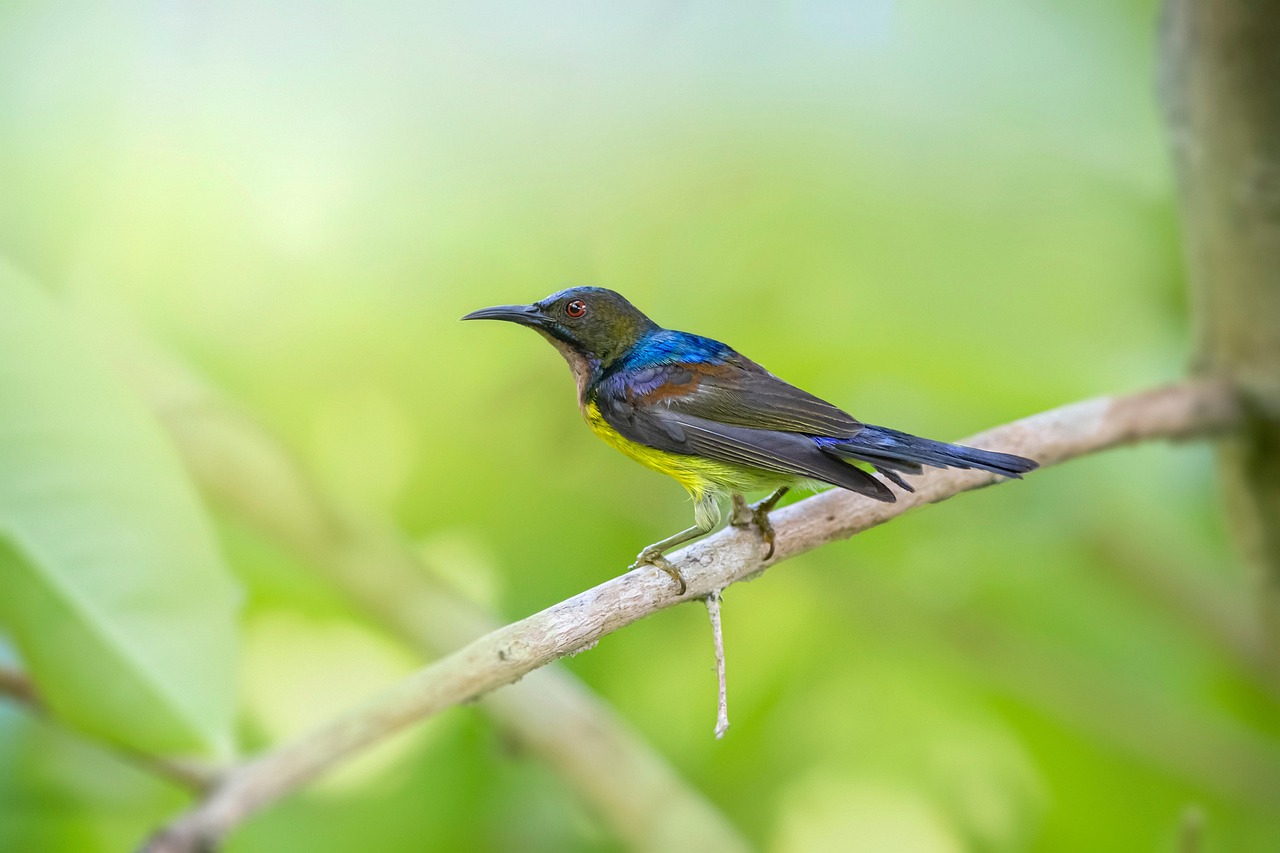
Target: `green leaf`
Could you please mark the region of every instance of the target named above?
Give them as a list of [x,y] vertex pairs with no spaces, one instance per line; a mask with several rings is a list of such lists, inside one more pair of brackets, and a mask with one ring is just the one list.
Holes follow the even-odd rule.
[[237,590],[221,562],[207,518],[162,430],[120,380],[82,340],[75,327],[44,291],[0,262],[0,625],[10,631],[45,702],[60,720],[85,731],[144,751],[229,756],[234,722]]

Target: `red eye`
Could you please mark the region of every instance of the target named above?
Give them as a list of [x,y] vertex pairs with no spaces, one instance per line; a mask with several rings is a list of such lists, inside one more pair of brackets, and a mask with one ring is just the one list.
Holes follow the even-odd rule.
[[575,299],[567,303],[565,307],[565,313],[571,318],[580,318],[586,314],[587,306],[584,301]]

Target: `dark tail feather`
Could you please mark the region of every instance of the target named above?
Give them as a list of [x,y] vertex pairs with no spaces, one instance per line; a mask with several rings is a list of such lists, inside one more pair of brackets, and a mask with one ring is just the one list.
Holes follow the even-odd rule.
[[943,468],[980,469],[1006,477],[1016,478],[1038,467],[1038,463],[1019,456],[977,449],[923,438],[883,427],[867,425],[852,437],[826,446],[825,450],[838,456],[871,464],[884,476],[901,487],[911,490],[898,473],[919,474],[924,466]]
[[876,471],[891,482],[908,492],[914,492],[914,488],[909,483],[903,479],[901,475],[891,467],[882,462],[873,466]]

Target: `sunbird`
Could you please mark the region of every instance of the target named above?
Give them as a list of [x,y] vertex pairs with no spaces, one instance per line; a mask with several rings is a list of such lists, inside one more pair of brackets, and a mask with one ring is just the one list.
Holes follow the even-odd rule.
[[[694,499],[694,526],[644,548],[630,568],[651,565],[671,575],[683,596],[687,586],[679,572],[663,555],[672,548],[713,531],[723,518],[722,507],[728,497],[733,507],[731,524],[756,526],[768,548],[765,561],[774,554],[774,533],[767,515],[791,487],[837,486],[888,503],[896,500],[893,490],[859,465],[868,467],[901,489],[914,491],[901,475],[921,474],[923,467],[979,469],[1015,479],[1039,466],[1031,459],[926,439],[892,429],[861,423],[840,408],[785,382],[725,344],[712,339],[659,326],[618,293],[601,287],[572,287],[531,304],[494,306],[467,314],[462,320],[504,320],[534,329],[564,356],[576,381],[580,408],[590,429],[604,441],[641,464],[676,479]],[[773,490],[757,504],[746,505],[744,493]]]

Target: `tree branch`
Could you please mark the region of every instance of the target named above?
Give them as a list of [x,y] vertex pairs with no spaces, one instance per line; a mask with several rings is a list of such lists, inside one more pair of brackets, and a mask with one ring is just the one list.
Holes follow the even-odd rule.
[[966,608],[924,611],[921,604],[888,589],[880,572],[859,573],[851,592],[852,617],[874,630],[878,623],[888,630],[906,620],[926,621],[946,649],[960,657],[959,666],[1059,725],[1087,735],[1203,791],[1265,809],[1273,809],[1280,783],[1280,750],[1268,733],[1215,713],[1190,709],[1172,699],[1168,692],[1142,683],[1032,633],[974,617]]
[[[138,335],[123,335],[107,343],[160,417],[201,489],[259,533],[297,554],[373,619],[431,658],[446,654],[502,625],[495,617],[436,582],[419,554],[393,530],[342,511],[313,484],[285,447],[176,362],[149,347]],[[604,701],[561,666],[545,668],[510,688],[481,699],[481,707],[517,746],[527,750],[561,775],[570,789],[601,817],[617,838],[632,849],[665,850],[679,842],[722,853],[748,850],[748,843],[719,810],[685,780]]]
[[[677,598],[667,575],[648,569],[634,570],[527,618],[490,633],[416,673],[369,702],[313,732],[233,771],[210,797],[161,831],[143,848],[150,853],[189,853],[208,846],[255,812],[305,784],[349,756],[416,721],[510,683],[556,659],[594,645],[601,637],[682,601],[693,600],[753,576],[782,561],[885,522],[913,508],[996,482],[998,478],[980,471],[934,470],[916,479],[917,492],[900,495],[897,504],[881,504],[843,490],[828,491],[775,512],[773,521],[777,534],[774,558],[762,564],[759,537],[728,528],[671,556],[688,583],[686,594]],[[1198,380],[1123,397],[1096,399],[1059,408],[974,436],[968,444],[1028,456],[1046,466],[1117,446],[1152,439],[1178,440],[1217,434],[1237,426],[1241,417],[1234,390],[1222,381]]]
[[1098,557],[1098,570],[1164,610],[1182,626],[1199,634],[1280,706],[1280,670],[1276,669],[1274,655],[1268,653],[1266,635],[1262,628],[1259,610],[1241,595],[1238,599],[1219,584],[1211,584],[1207,578],[1197,578],[1195,571],[1186,564],[1187,556],[1175,550],[1176,544],[1167,542],[1163,548],[1151,542],[1136,543],[1123,534],[1101,536],[1089,544]]
[[[152,755],[122,746],[114,745],[93,739],[92,742],[134,765],[197,793],[209,790],[218,778],[216,770],[200,763]],[[0,696],[5,696],[31,713],[46,719],[45,707],[29,678],[17,669],[0,666]]]

